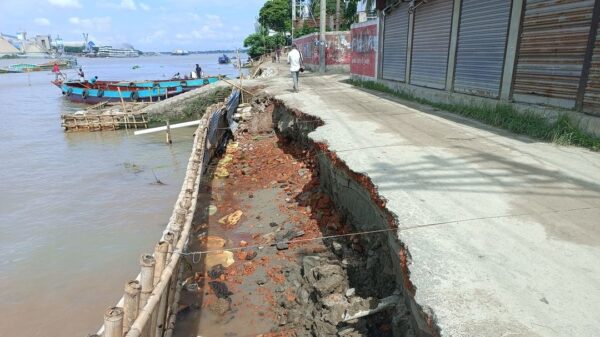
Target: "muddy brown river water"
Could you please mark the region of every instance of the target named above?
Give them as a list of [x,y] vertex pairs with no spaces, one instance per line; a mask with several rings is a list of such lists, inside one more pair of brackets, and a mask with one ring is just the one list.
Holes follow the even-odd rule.
[[[59,336],[54,332],[60,327],[63,336],[85,336],[96,331],[101,324],[103,311],[120,299],[125,282],[138,274],[137,260],[141,252],[150,252],[168,220],[181,185],[191,146],[193,129],[178,129],[173,131],[173,146],[165,146],[163,133],[136,137],[126,131],[98,133],[64,133],[60,126],[60,112],[82,108],[64,101],[57,88],[48,83],[53,77],[48,71],[25,74],[2,74],[0,80],[0,207],[0,335],[20,337]],[[231,65],[221,66],[216,65],[217,55],[191,55],[181,57],[161,56],[130,59],[78,59],[88,76],[98,75],[102,79],[140,79],[165,78],[173,73],[190,71],[195,63],[200,63],[206,73],[236,74]],[[47,60],[0,60],[0,66],[18,63],[41,63]],[[155,175],[167,185],[154,185]],[[68,70],[67,74],[74,75],[75,70]]]

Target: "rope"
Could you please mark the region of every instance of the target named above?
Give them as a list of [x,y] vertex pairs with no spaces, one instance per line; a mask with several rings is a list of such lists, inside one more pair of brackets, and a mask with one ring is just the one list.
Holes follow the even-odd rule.
[[[268,245],[269,247],[273,247],[280,243],[290,244],[293,243],[308,242],[320,240],[331,239],[351,236],[364,235],[374,234],[395,231],[399,228],[387,228],[389,229],[384,229],[349,233],[315,237],[315,238],[284,240],[269,244]],[[188,252],[171,251],[170,253],[175,254],[179,254],[183,256],[192,256],[192,263],[200,263],[196,259],[196,257],[200,258],[202,254],[213,253],[217,253],[225,251],[231,251],[231,252],[249,249],[260,248],[266,245],[249,245],[247,246],[240,246],[228,248],[217,249],[200,251]]]

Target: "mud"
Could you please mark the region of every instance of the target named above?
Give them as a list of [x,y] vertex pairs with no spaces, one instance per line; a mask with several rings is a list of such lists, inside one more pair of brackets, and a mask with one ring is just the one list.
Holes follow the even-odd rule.
[[[360,179],[347,175],[320,144],[313,144],[306,136],[322,123],[318,120],[287,109],[266,96],[255,97],[250,109],[246,106],[236,135],[219,162],[212,165],[205,181],[199,203],[203,210],[194,221],[194,239],[188,250],[195,252],[210,250],[210,253],[190,255],[186,259],[187,268],[175,336],[415,336],[414,320],[409,314],[403,292],[402,262],[393,238],[395,232],[385,233],[348,235],[373,228],[393,226],[380,204],[361,183]],[[379,307],[384,310],[351,320],[354,315],[368,313]],[[229,254],[233,256],[233,264],[210,263],[215,260],[227,261]],[[240,217],[232,220],[230,216],[237,212]],[[354,192],[345,191],[340,187],[353,188]],[[322,239],[337,235],[347,236]],[[354,178],[356,186],[349,183]]]

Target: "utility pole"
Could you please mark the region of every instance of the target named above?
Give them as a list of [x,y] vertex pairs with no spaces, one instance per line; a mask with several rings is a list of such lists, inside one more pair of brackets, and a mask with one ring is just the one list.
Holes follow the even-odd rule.
[[319,72],[324,73],[326,69],[326,59],[325,54],[326,48],[325,50],[326,40],[325,34],[326,26],[326,0],[321,0],[320,5],[320,30],[319,53]]
[[296,0],[292,0],[292,19],[291,34],[292,44],[293,42],[294,37],[294,33],[296,18]]
[[335,30],[338,31],[340,30],[340,1],[342,0],[337,0],[336,3],[336,8],[335,25]]

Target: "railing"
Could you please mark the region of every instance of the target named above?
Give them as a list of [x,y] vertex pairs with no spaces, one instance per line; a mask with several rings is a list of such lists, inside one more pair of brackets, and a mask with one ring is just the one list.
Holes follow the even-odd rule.
[[171,337],[174,329],[181,288],[180,280],[184,269],[180,267],[181,254],[186,247],[194,217],[201,179],[208,163],[221,143],[227,125],[233,126],[232,116],[237,107],[240,95],[238,90],[234,90],[225,106],[203,116],[195,134],[194,142],[183,185],[169,222],[153,254],[143,254],[140,259],[141,271],[136,280],[129,281],[125,286],[125,293],[117,305],[108,309],[105,313],[103,326],[96,335],[106,337]]

